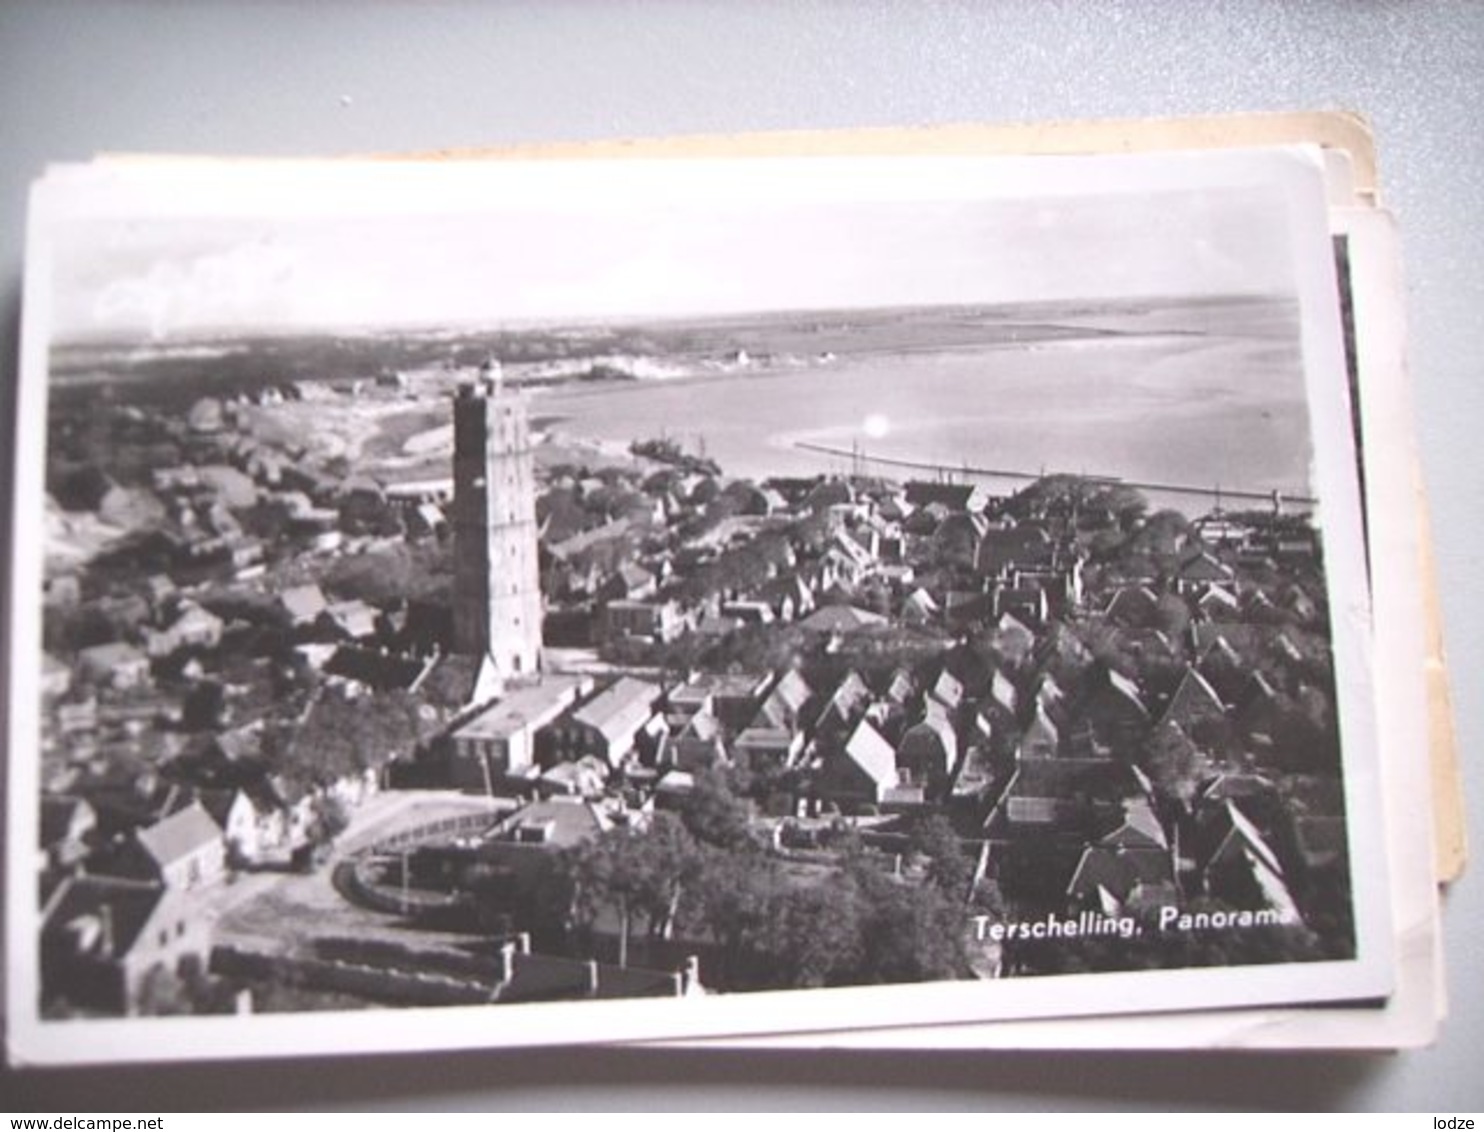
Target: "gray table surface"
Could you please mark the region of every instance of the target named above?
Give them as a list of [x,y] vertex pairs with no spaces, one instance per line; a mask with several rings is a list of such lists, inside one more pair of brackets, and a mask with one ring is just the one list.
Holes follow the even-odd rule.
[[[1402,219],[1421,452],[1433,503],[1440,579],[1462,750],[1468,755],[1484,737],[1484,603],[1483,464],[1476,455],[1484,412],[1484,232],[1467,227],[1484,215],[1484,6],[1466,3],[1188,2],[684,2],[407,3],[383,2],[5,2],[0,11],[0,405],[11,418],[26,186],[48,164],[118,150],[256,154],[325,154],[704,132],[1307,109],[1358,109],[1374,122],[1386,199]],[[1435,1049],[1398,1056],[874,1054],[816,1056],[642,1051],[539,1051],[15,1073],[0,1076],[0,1109],[56,1111],[262,1108],[1158,1108],[1267,1106],[1446,1111],[1484,1108],[1484,1005],[1476,940],[1484,931],[1478,869],[1452,892],[1445,914],[1453,1013]],[[1467,782],[1472,821],[1484,820],[1479,774]]]

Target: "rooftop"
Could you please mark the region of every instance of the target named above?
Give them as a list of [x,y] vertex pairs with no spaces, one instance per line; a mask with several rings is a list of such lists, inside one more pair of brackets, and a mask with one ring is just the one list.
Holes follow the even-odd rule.
[[504,697],[456,730],[453,737],[457,739],[508,739],[521,732],[539,727],[551,721],[592,686],[589,677],[549,675],[530,685],[512,687]]

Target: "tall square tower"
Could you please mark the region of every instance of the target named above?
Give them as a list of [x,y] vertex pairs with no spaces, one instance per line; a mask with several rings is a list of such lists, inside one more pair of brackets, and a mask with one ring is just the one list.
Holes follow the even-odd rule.
[[496,367],[486,365],[477,384],[460,386],[454,403],[454,647],[459,653],[485,658],[498,681],[538,672],[542,630],[533,462],[525,396],[503,389]]

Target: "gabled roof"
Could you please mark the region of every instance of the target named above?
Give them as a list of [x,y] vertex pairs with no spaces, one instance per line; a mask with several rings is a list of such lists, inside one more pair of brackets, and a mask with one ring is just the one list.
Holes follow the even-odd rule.
[[428,666],[410,689],[430,705],[455,710],[465,707],[473,701],[480,665],[479,657],[451,654],[439,658]]
[[124,642],[111,642],[83,649],[79,653],[79,661],[86,666],[99,671],[149,662],[143,652]]
[[822,710],[821,719],[833,714],[842,722],[848,723],[871,697],[869,686],[857,672],[850,670],[841,678]]
[[1021,739],[1020,751],[1024,752],[1031,749],[1045,749],[1055,756],[1060,744],[1059,731],[1046,712],[1045,706],[1038,700],[1031,720],[1027,725]]
[[598,730],[609,741],[626,738],[636,732],[653,713],[654,705],[663,692],[658,685],[625,676],[579,707],[572,715],[574,721]]
[[946,668],[939,675],[930,693],[931,697],[948,708],[957,708],[963,701],[965,689],[963,683]]
[[67,932],[88,954],[107,959],[123,958],[132,950],[155,912],[168,897],[168,889],[153,883],[93,875],[69,878],[52,897],[45,912],[43,934],[54,938]]
[[1067,888],[1069,897],[1086,896],[1101,888],[1121,903],[1126,902],[1138,886],[1170,883],[1173,879],[1173,866],[1168,851],[1162,848],[1128,850],[1099,845],[1086,847]]
[[1101,846],[1129,849],[1168,849],[1168,840],[1149,800],[1143,797],[1124,800],[1124,822],[1099,840]]
[[136,836],[139,843],[156,865],[164,868],[190,856],[222,838],[222,831],[200,803],[193,802],[151,826],[138,830]]
[[546,675],[538,683],[510,688],[505,696],[468,720],[453,733],[453,739],[507,740],[517,735],[542,726],[554,719],[581,694],[586,685],[586,677]]
[[886,618],[873,612],[849,605],[835,604],[817,610],[798,623],[804,629],[821,632],[850,632],[886,623]]
[[925,744],[935,746],[941,756],[941,771],[946,774],[950,772],[958,757],[958,743],[956,733],[944,710],[939,705],[930,703],[923,717],[904,731],[897,749],[901,755],[908,755],[922,749]]
[[916,689],[915,681],[907,668],[899,666],[890,674],[885,691],[885,696],[890,700],[899,704],[904,704],[914,696]]
[[1158,607],[1158,597],[1148,586],[1124,586],[1116,591],[1105,610],[1105,615],[1112,619],[1141,621],[1151,615]]
[[1277,788],[1271,780],[1259,774],[1233,773],[1223,773],[1210,780],[1202,789],[1200,797],[1204,801],[1225,803],[1230,800],[1255,796],[1262,797],[1275,795]]
[[803,709],[814,698],[814,693],[802,675],[795,669],[789,669],[782,674],[760,706],[750,727],[792,728],[796,724]]
[[679,741],[689,741],[710,742],[722,734],[721,724],[715,716],[705,712],[699,712],[690,717],[673,739]]
[[851,761],[872,781],[880,787],[889,789],[898,785],[898,778],[895,752],[890,744],[869,721],[862,719],[852,733],[843,750],[843,756]]
[[849,534],[840,531],[835,533],[830,545],[830,549],[839,551],[851,561],[856,567],[864,569],[870,566],[875,560],[871,553]]
[[348,635],[354,637],[366,637],[376,634],[379,611],[360,599],[333,603],[327,606],[324,612],[336,626]]
[[1209,677],[1207,667],[1220,664],[1239,669],[1244,666],[1242,658],[1224,636],[1218,633],[1207,648],[1199,663],[1199,667],[1203,675]]
[[40,843],[42,847],[58,844],[73,834],[79,825],[89,829],[96,824],[96,813],[84,798],[44,793],[41,799]]
[[996,623],[996,630],[998,634],[1011,636],[1021,639],[1028,647],[1035,642],[1035,635],[1025,624],[1016,618],[1011,613],[1007,612],[1002,614]]
[[1205,718],[1218,717],[1225,715],[1225,707],[1219,696],[1204,677],[1195,668],[1188,668],[1170,701],[1163,718],[1163,722],[1174,722],[1183,725]]
[[1148,795],[1148,784],[1133,767],[1119,760],[1104,759],[1057,758],[1020,761],[984,825],[989,837],[1002,837],[1026,826],[1054,828],[1064,821],[1084,816],[1092,805],[1110,807]]
[[989,699],[1012,717],[1018,712],[1018,694],[1013,683],[996,667],[991,677],[988,690]]
[[1223,563],[1208,550],[1203,548],[1183,560],[1179,569],[1179,576],[1184,580],[1198,580],[1217,581],[1228,580],[1233,577],[1233,570]]
[[1109,668],[1107,672],[1107,687],[1117,696],[1128,703],[1136,709],[1139,715],[1147,717],[1148,712],[1143,702],[1142,694],[1137,684],[1131,679],[1123,675],[1115,669]]
[[1239,607],[1239,603],[1236,597],[1221,585],[1213,583],[1200,598],[1198,603],[1202,609],[1215,608],[1228,611],[1236,611]]
[[279,603],[295,623],[311,621],[318,617],[327,607],[327,602],[322,591],[318,585],[312,583],[287,588],[279,594]]
[[184,607],[179,615],[169,627],[170,632],[179,632],[200,629],[220,629],[224,624],[223,620],[200,606],[193,603]]

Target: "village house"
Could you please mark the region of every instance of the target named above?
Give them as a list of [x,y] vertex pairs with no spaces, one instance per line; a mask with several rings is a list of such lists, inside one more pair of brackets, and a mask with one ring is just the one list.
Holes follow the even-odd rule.
[[981,543],[990,528],[989,520],[982,514],[956,511],[944,518],[931,536],[932,560],[939,565],[973,569],[977,562]]
[[609,769],[604,761],[592,756],[587,756],[576,761],[558,763],[542,772],[536,784],[537,791],[540,797],[547,798],[561,796],[596,800],[602,798],[607,790],[609,779]]
[[91,850],[87,840],[97,827],[97,813],[84,798],[48,793],[44,793],[41,800],[40,847],[44,857],[44,867],[55,870],[68,870],[82,862]]
[[939,505],[953,512],[978,512],[983,510],[990,501],[990,496],[977,484],[914,480],[904,484],[903,497],[906,504],[913,509]]
[[360,599],[329,603],[316,619],[316,627],[332,639],[365,641],[378,635],[380,611]]
[[666,736],[661,746],[659,764],[692,772],[730,764],[731,760],[720,721],[707,711],[692,716],[678,729]]
[[1043,525],[1028,522],[1012,526],[990,526],[981,537],[975,565],[979,573],[991,577],[1002,576],[1015,569],[1034,570],[1055,567],[1055,543]]
[[149,656],[158,658],[168,656],[185,649],[209,650],[216,648],[220,644],[224,627],[223,620],[204,608],[194,604],[185,605],[179,615],[166,629],[157,632],[151,631],[146,633],[146,650]]
[[625,600],[608,601],[603,607],[601,615],[601,634],[604,640],[615,641],[630,639],[667,643],[679,637],[687,626],[687,621],[678,604],[672,600]]
[[749,729],[779,729],[790,732],[801,730],[815,697],[814,691],[800,672],[796,669],[791,668],[784,671],[769,690],[753,718],[748,725]]
[[1217,557],[1209,548],[1199,545],[1183,558],[1176,572],[1176,587],[1182,595],[1198,597],[1212,585],[1231,586],[1234,581],[1234,571]]
[[928,702],[922,719],[905,730],[897,747],[896,762],[900,779],[905,783],[922,787],[931,797],[945,788],[958,760],[958,738],[948,712],[937,702]]
[[297,628],[311,627],[329,606],[319,586],[313,583],[285,588],[277,596],[277,605],[291,626]]
[[663,696],[659,685],[625,676],[589,700],[545,727],[542,732],[542,747],[555,760],[571,761],[590,754],[599,758],[615,770],[630,758],[641,736],[656,718],[656,706]]
[[733,756],[752,769],[780,769],[796,765],[806,748],[806,738],[802,730],[755,722],[737,734],[732,744]]
[[193,889],[216,882],[224,873],[226,847],[221,829],[199,802],[193,801],[151,824],[139,827],[106,864],[111,874],[147,880],[180,890]]
[[801,627],[812,632],[846,634],[886,624],[887,619],[882,615],[850,605],[835,604],[821,607],[800,622]]
[[1010,667],[1017,667],[1030,657],[1036,644],[1036,635],[1012,614],[1006,612],[997,619],[993,636],[993,648]]
[[1080,742],[1076,753],[1085,757],[1106,752],[1125,758],[1135,757],[1147,736],[1150,724],[1150,716],[1137,682],[1111,668],[1101,667],[1100,671],[1090,674],[1089,687],[1082,698],[1079,711],[1080,733],[1090,742],[1091,750]]
[[72,669],[49,653],[43,653],[40,680],[41,691],[44,698],[53,701],[65,696],[70,690],[72,685]]
[[1226,710],[1221,698],[1196,668],[1188,668],[1167,705],[1160,723],[1176,723],[1188,734],[1198,738],[1197,729],[1205,724],[1218,724],[1226,720]]
[[1245,909],[1272,909],[1287,922],[1302,923],[1298,907],[1288,886],[1280,860],[1263,834],[1234,799],[1227,799],[1213,811],[1201,815],[1195,847],[1195,862],[1200,885],[1207,894],[1235,907]]
[[862,677],[852,669],[845,673],[821,708],[812,726],[816,736],[826,742],[834,741],[852,729],[871,701],[871,690]]
[[91,683],[119,690],[138,688],[147,685],[150,679],[150,661],[148,656],[133,646],[121,641],[84,648],[78,655],[78,666],[83,678]]
[[826,753],[812,783],[813,793],[820,802],[839,806],[848,810],[864,805],[880,805],[901,785],[895,752],[890,744],[869,721],[861,719],[843,745]]
[[41,996],[47,1002],[62,998],[74,1005],[117,1014],[136,1015],[147,1004],[150,981],[157,971],[175,974],[189,961],[204,971],[211,944],[211,922],[177,890],[145,882],[102,876],[80,876],[64,882],[42,909],[41,956]]
[[538,761],[538,734],[592,688],[590,677],[546,675],[538,683],[510,689],[506,695],[456,728],[446,739],[449,750],[449,785],[457,789],[492,794],[505,779],[525,775]]

